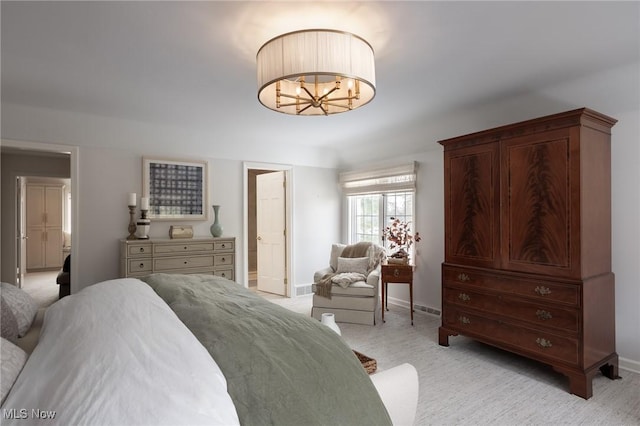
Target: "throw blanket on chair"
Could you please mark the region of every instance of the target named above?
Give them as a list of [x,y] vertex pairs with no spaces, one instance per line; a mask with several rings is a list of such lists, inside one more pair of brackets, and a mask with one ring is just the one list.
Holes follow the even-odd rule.
[[[355,244],[346,246],[340,256],[344,258],[356,258],[369,257],[369,264],[366,272],[365,277],[378,266],[384,254],[383,248],[370,242],[360,242]],[[333,283],[332,279],[338,274],[334,272],[324,275],[318,283],[316,283],[316,289],[315,293],[320,296],[331,299],[331,290]]]

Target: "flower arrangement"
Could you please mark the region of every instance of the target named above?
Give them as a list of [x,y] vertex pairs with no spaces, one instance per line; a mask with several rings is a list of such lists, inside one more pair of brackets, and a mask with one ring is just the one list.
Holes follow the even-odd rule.
[[410,227],[410,222],[404,222],[399,219],[391,217],[392,221],[390,225],[383,229],[383,237],[390,243],[388,247],[392,250],[397,249],[390,257],[394,258],[407,259],[409,254],[409,250],[414,242],[419,242],[421,239],[419,232],[412,234]]

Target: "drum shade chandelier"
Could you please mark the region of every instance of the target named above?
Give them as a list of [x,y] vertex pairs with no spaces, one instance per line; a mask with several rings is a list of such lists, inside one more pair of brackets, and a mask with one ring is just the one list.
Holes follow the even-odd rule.
[[266,107],[275,111],[295,115],[330,115],[353,110],[370,102],[375,95],[375,70],[373,49],[365,40],[353,34],[336,30],[314,29],[290,32],[271,39],[260,48],[257,55],[258,100]]

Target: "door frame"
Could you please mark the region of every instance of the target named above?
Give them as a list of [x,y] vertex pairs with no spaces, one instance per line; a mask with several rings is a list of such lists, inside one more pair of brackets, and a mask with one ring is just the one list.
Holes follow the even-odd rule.
[[[79,147],[68,145],[23,141],[8,139],[1,139],[2,146],[24,150],[28,152],[31,151],[64,153],[70,155],[70,174],[71,186],[73,193],[71,204],[72,217],[71,220],[71,245],[74,255],[74,259],[71,263],[71,278],[70,285],[71,293],[77,292],[77,284],[79,281],[79,270],[81,251],[79,222],[80,202],[79,179]],[[17,268],[17,263],[18,255],[14,252],[14,263],[13,268]],[[17,228],[17,217],[12,226],[15,234]],[[16,210],[16,204],[12,207]],[[13,197],[15,203],[18,201]],[[16,244],[13,244],[15,250]]]
[[246,289],[249,285],[248,238],[249,231],[248,202],[249,170],[255,169],[260,170],[283,171],[285,172],[286,185],[285,190],[285,222],[286,236],[285,240],[286,250],[285,254],[286,264],[286,268],[285,277],[287,281],[285,297],[292,297],[292,288],[293,290],[292,278],[294,269],[293,264],[293,238],[294,232],[292,218],[293,194],[293,166],[271,163],[243,162],[243,215],[244,219],[243,234],[243,284]]

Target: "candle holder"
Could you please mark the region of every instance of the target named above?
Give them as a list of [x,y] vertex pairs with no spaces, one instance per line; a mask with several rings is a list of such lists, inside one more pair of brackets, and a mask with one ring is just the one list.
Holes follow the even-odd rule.
[[129,210],[130,218],[128,229],[129,233],[129,236],[125,239],[130,240],[135,240],[139,238],[135,235],[137,229],[136,224],[134,220],[135,211],[136,207],[135,205],[130,205],[128,206]]
[[137,239],[149,239],[150,219],[147,218],[147,214],[148,210],[141,210],[141,216],[137,223],[137,228],[136,235]]

